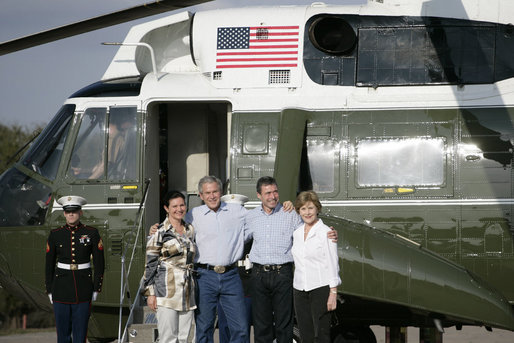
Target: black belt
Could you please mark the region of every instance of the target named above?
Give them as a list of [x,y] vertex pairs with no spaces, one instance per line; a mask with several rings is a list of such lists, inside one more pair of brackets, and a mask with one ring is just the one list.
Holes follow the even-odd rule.
[[278,264],[270,265],[271,264],[262,265],[257,263],[253,263],[253,267],[260,270],[268,272],[271,271],[277,271],[283,268],[288,267],[293,265],[292,261],[287,263],[282,264]]
[[196,266],[203,269],[212,270],[219,274],[222,274],[228,271],[237,267],[237,261],[236,263],[229,265],[226,266],[216,265],[215,266],[207,264],[197,263]]

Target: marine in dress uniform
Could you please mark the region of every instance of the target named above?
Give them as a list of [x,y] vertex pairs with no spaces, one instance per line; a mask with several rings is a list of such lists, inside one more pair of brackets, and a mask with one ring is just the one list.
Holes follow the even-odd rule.
[[[70,342],[73,334],[73,343],[86,342],[88,322],[90,314],[91,301],[95,301],[97,295],[101,290],[103,280],[104,264],[103,244],[97,229],[84,225],[79,221],[82,214],[82,206],[86,204],[86,200],[78,196],[64,196],[56,201],[63,206],[66,225],[51,231],[47,241],[46,252],[46,288],[50,301],[54,305],[58,343]],[[93,278],[90,258],[93,257],[94,269],[94,276]]]

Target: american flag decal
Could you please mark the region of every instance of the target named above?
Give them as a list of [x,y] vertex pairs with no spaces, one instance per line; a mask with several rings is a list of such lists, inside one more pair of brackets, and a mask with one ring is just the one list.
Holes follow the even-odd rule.
[[264,26],[262,27],[228,27],[218,28],[217,41],[216,68],[272,68],[297,67],[298,61],[299,26]]

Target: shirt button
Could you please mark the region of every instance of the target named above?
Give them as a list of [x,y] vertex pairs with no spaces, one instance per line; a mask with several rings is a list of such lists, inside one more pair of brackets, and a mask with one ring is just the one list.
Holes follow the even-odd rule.
[[74,243],[76,242],[72,242],[72,245],[76,244]]
[[76,248],[72,248],[72,251],[76,250],[74,249]]

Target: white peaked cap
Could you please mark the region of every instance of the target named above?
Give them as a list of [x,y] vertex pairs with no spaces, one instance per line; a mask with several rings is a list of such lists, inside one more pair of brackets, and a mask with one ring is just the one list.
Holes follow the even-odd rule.
[[236,203],[242,205],[243,205],[250,199],[246,196],[241,194],[227,194],[221,197],[221,201],[228,203]]
[[62,206],[64,210],[79,210],[87,203],[86,199],[80,196],[71,195],[67,195],[60,198],[56,201]]

